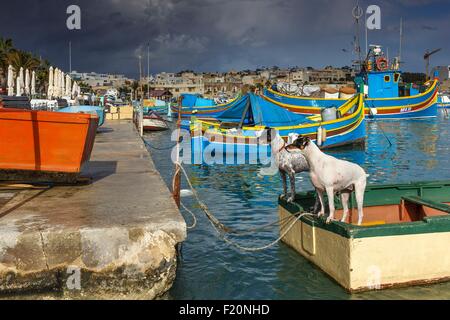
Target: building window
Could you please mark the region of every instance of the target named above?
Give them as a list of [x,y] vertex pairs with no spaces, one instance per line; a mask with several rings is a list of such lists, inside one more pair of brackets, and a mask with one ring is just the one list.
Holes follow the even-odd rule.
[[386,82],[390,82],[391,81],[391,77],[388,75],[387,74],[384,78],[385,83]]

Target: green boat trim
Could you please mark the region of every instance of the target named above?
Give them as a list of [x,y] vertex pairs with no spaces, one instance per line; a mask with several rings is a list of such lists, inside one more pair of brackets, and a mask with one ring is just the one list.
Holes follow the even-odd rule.
[[[389,184],[368,186],[366,190],[364,205],[366,207],[392,205],[400,205],[402,200],[406,200],[419,205],[423,205],[436,210],[442,211],[445,215],[439,216],[425,217],[420,221],[395,223],[371,226],[359,226],[335,221],[326,225],[326,218],[314,216],[305,216],[301,218],[301,221],[313,227],[317,227],[350,239],[374,237],[381,237],[403,235],[450,232],[450,206],[443,203],[450,203],[450,181],[438,181],[436,182],[420,182],[405,184]],[[311,191],[297,194],[295,203],[287,203],[281,196],[279,199],[279,205],[292,214],[298,214],[308,212],[315,202],[316,193]],[[342,210],[342,206],[339,199],[336,196],[335,202],[336,210]],[[350,207],[355,209],[356,203],[353,193],[351,200]]]

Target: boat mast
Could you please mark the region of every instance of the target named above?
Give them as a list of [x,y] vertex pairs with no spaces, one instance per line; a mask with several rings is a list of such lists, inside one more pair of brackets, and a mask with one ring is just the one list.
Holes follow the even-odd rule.
[[150,99],[150,85],[149,81],[150,79],[150,42],[148,43],[147,62],[147,90],[147,98]]
[[402,57],[402,53],[403,37],[403,18],[401,18],[400,21],[400,38],[399,55],[399,60],[398,62],[400,70],[401,70]]
[[353,9],[352,14],[355,20],[356,27],[355,46],[355,53],[357,53],[358,59],[359,60],[355,61],[354,65],[360,69],[355,71],[360,72],[361,72],[363,68],[363,63],[361,54],[360,37],[360,20],[363,16],[364,15],[363,10],[359,5],[359,0],[357,0],[356,6]]
[[69,41],[69,70],[71,74],[72,71],[72,48],[71,41]]

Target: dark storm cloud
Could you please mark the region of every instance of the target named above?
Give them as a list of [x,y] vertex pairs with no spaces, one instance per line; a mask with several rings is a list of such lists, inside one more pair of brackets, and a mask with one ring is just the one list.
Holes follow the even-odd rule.
[[[73,54],[73,68],[82,71],[119,72],[135,76],[138,69],[137,56],[147,54],[147,43],[150,43],[151,72],[191,69],[199,71],[216,71],[253,68],[276,65],[283,66],[302,66],[349,65],[352,59],[352,40],[356,30],[350,13],[355,1],[315,0],[110,0],[79,1],[53,0],[19,0],[17,1],[2,1],[2,11],[6,12],[0,21],[0,35],[13,38],[17,46],[34,52],[47,58],[56,65],[68,70],[68,42],[72,40]],[[366,0],[360,2],[365,8],[370,4],[379,4],[382,11],[382,30],[369,32],[369,42],[388,46],[393,56],[398,50],[398,28],[400,16],[405,19],[405,68],[412,70],[423,70],[422,56],[425,50],[436,47],[444,47],[443,53],[433,59],[434,64],[449,64],[450,46],[446,34],[450,24],[450,11],[448,1],[430,0],[404,0],[384,1]],[[66,8],[71,4],[78,4],[82,10],[82,31],[69,31],[66,27]]]

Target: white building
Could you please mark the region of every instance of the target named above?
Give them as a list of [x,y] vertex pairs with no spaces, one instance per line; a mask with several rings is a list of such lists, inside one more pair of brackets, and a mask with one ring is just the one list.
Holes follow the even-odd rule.
[[72,71],[70,74],[71,78],[75,81],[81,81],[94,88],[97,87],[109,87],[118,88],[124,86],[127,82],[129,83],[134,80],[128,78],[123,75],[109,74],[101,74],[93,72],[87,73],[80,73],[76,71]]

